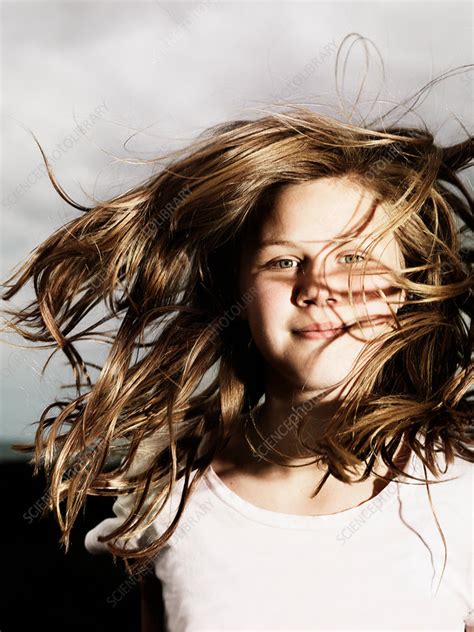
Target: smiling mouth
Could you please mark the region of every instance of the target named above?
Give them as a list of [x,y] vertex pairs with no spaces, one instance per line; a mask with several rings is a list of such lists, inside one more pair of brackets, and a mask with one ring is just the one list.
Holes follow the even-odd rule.
[[[311,330],[295,330],[292,332],[299,336],[308,339],[329,339],[339,337],[353,328],[357,331],[356,322],[351,325],[343,325],[337,328],[318,330],[317,329]],[[373,316],[370,322],[362,320],[361,325],[364,328],[379,326],[391,320],[390,316],[381,315],[379,316]]]
[[346,332],[348,328],[344,326],[339,328],[322,330],[311,330],[307,331],[297,330],[294,333],[304,338],[309,339],[325,339],[337,337],[341,335]]

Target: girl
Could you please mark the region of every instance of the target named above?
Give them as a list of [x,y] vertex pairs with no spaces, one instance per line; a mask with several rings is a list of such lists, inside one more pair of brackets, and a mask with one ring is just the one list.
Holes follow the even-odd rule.
[[[50,508],[57,515],[67,549],[73,524],[88,495],[114,496],[113,514],[87,534],[85,545],[90,553],[108,552],[125,559],[128,570],[143,583],[144,624],[172,632],[241,630],[472,630],[472,479],[474,456],[468,390],[472,382],[471,350],[472,328],[471,262],[472,198],[459,174],[471,164],[472,138],[441,148],[426,129],[345,122],[297,106],[253,120],[239,120],[213,127],[145,183],[89,209],[72,202],[53,179],[61,195],[82,213],[38,246],[2,297],[9,301],[31,278],[38,298],[22,310],[11,310],[9,326],[28,340],[41,341],[64,352],[74,371],[78,396],[49,405],[41,417],[35,440],[35,456],[35,473],[41,464],[50,475]],[[76,345],[94,334],[112,346],[102,367],[84,361]],[[80,330],[80,322],[100,303],[108,312]],[[164,625],[148,619],[163,593]],[[121,320],[115,330],[98,330],[112,316]],[[88,369],[100,369],[95,382]],[[119,599],[120,587],[109,598]]]

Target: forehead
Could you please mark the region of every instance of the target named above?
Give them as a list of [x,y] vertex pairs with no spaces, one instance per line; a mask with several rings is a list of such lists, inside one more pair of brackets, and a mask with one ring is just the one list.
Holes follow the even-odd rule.
[[388,217],[385,209],[378,203],[372,192],[347,178],[338,178],[332,177],[319,179],[307,182],[287,185],[276,194],[271,210],[263,220],[257,235],[257,245],[264,245],[266,241],[279,237],[301,243],[313,243],[322,245],[350,238],[362,238],[385,225]]

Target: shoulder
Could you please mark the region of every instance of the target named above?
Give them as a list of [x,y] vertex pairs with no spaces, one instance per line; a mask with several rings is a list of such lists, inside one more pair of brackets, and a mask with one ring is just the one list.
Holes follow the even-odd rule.
[[449,461],[444,451],[440,449],[435,454],[436,474],[432,473],[428,467],[421,458],[415,458],[415,474],[426,480],[430,483],[434,483],[429,487],[449,490],[465,488],[468,489],[474,483],[474,463],[458,455],[454,455]]
[[445,453],[441,450],[437,453],[436,457],[441,473],[439,478],[444,482],[449,482],[467,485],[472,484],[474,473],[474,463],[456,454],[449,463]]
[[448,463],[445,453],[441,451],[436,453],[436,462],[439,468],[439,475],[435,477],[419,458],[415,458],[414,475],[427,483],[420,482],[416,483],[418,492],[417,497],[420,502],[422,496],[426,499],[426,503],[430,503],[430,498],[434,508],[444,515],[446,521],[457,522],[458,526],[471,520],[474,512],[474,463],[473,463],[457,455]]
[[[144,546],[163,534],[171,524],[176,515],[181,499],[184,486],[184,476],[174,483],[170,495],[166,500],[162,501],[162,505],[154,519],[136,533],[132,538],[121,538],[116,542],[120,546],[124,546],[128,549],[133,549]],[[86,533],[84,544],[87,551],[92,554],[110,553],[107,542],[101,542],[99,538],[108,535],[117,529],[133,513],[136,497],[134,493],[117,496],[113,505],[111,515],[100,522],[93,528]],[[145,508],[149,507],[156,499],[151,493],[145,502]],[[192,470],[189,480],[190,484],[198,470]]]

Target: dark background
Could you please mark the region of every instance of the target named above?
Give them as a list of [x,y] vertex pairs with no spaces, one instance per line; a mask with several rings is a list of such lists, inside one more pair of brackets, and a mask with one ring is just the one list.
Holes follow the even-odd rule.
[[[115,565],[112,556],[89,554],[84,546],[85,533],[103,519],[112,515],[113,498],[88,497],[85,510],[79,516],[73,528],[70,547],[67,554],[60,542],[60,529],[52,514],[45,518],[37,517],[29,521],[23,516],[45,494],[45,474],[33,478],[33,467],[26,461],[0,461],[0,482],[4,508],[2,517],[3,549],[5,557],[2,561],[2,599],[0,607],[0,632],[23,632],[42,628],[50,632],[109,631],[140,631],[140,588],[138,583],[130,583],[123,562],[119,559]],[[124,587],[124,595],[115,605],[107,600],[120,586]]]

